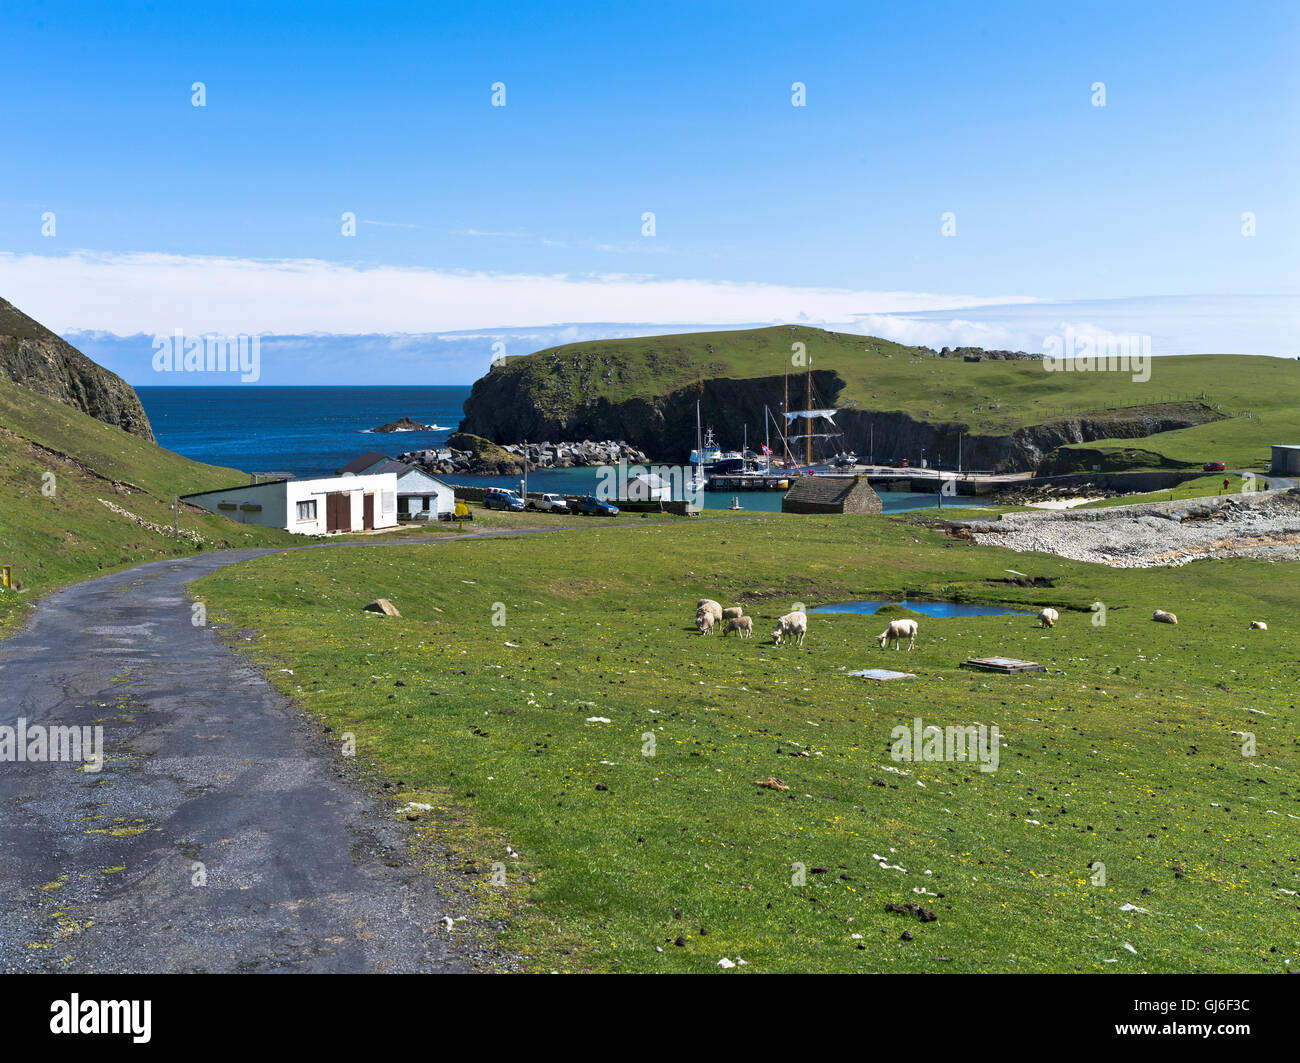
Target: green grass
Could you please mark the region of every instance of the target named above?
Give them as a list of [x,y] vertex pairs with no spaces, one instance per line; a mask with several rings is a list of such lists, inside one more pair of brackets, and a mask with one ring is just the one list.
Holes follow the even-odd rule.
[[[1294,662],[1300,650],[1295,582],[1266,561],[1201,562],[1175,570],[1119,570],[965,544],[913,524],[877,518],[752,518],[732,524],[694,521],[382,549],[348,548],[277,555],[217,572],[195,585],[211,614],[260,634],[242,647],[334,735],[355,733],[359,758],[376,777],[401,781],[398,799],[435,805],[422,828],[451,849],[489,911],[507,921],[501,941],[531,970],[714,971],[721,956],[746,959],[745,971],[1270,971],[1300,964],[1300,890],[1300,790]],[[766,634],[791,605],[906,594],[1003,601],[1031,612],[1049,602],[1062,612],[1056,629],[1040,630],[1031,615],[920,621],[915,653],[881,652],[873,641],[884,619],[812,615],[805,646],[774,648]],[[998,724],[1004,738],[999,771],[985,775],[970,763],[895,763],[888,754],[892,728],[917,718],[936,725]],[[754,640],[701,638],[690,624],[697,597],[744,603],[757,622]],[[1002,677],[958,668],[966,657],[996,653],[1043,661],[1050,673]],[[845,671],[885,664],[918,672],[918,680],[873,685]],[[935,911],[936,923],[886,912],[885,904],[918,902]],[[359,611],[373,596],[389,597],[404,615],[385,619]],[[1018,587],[1005,570],[1056,580],[1054,588]],[[1153,608],[1177,611],[1179,627],[1151,623]],[[507,864],[507,886],[488,883],[493,861]],[[1258,756],[1242,756],[1241,731],[1255,732]],[[772,775],[790,785],[787,793],[754,785]],[[793,864],[808,868],[806,886],[791,885]],[[1107,605],[1105,626],[1093,626],[1094,601]],[[1106,885],[1092,883],[1092,862],[1105,863]],[[1270,621],[1267,633],[1246,630],[1256,617]]]
[[[1243,493],[1247,482],[1244,476],[1228,473],[1216,473],[1186,481],[1173,488],[1154,492],[1130,494],[1097,500],[1077,507],[1081,509],[1106,508],[1152,502],[1175,501],[1185,499],[1204,498]],[[1226,478],[1229,482],[1228,490],[1224,491],[1222,485]],[[1262,487],[1262,481],[1256,481],[1256,487]]]
[[139,562],[194,553],[197,549],[272,545],[296,541],[288,532],[237,524],[214,514],[181,513],[181,529],[197,533],[203,544],[144,527],[101,503],[107,501],[144,521],[169,529],[172,525],[172,496],[242,482],[244,473],[195,463],[39,394],[16,387],[0,390],[0,565],[11,565],[22,590],[0,594],[0,634],[10,629],[36,596],[63,584]]
[[845,382],[839,405],[869,410],[904,412],[921,421],[963,424],[971,433],[1000,434],[1072,413],[1119,410],[1171,401],[1205,402],[1229,418],[1250,410],[1256,417],[1188,442],[1187,454],[1201,443],[1226,446],[1248,445],[1240,460],[1260,461],[1260,426],[1300,439],[1293,398],[1300,390],[1300,362],[1274,358],[1210,354],[1154,358],[1149,381],[1134,382],[1131,374],[1115,372],[1046,372],[1040,360],[966,362],[959,358],[938,359],[887,340],[797,326],[768,328],[574,343],[503,361],[492,372],[515,377],[544,414],[562,416],[591,403],[652,399],[711,378],[747,379],[792,373],[792,395],[801,401],[803,363],[792,363],[792,344],[801,343],[815,370],[835,370]]
[[[1061,449],[1078,455],[1077,462],[1080,468],[1089,469],[1095,464],[1107,471],[1169,467],[1196,468],[1209,461],[1222,461],[1230,468],[1268,470],[1272,443],[1293,443],[1300,440],[1300,411],[1295,408],[1294,396],[1299,393],[1295,382],[1284,383],[1280,377],[1277,385],[1289,389],[1280,392],[1268,403],[1259,402],[1251,417],[1240,416],[1144,437],[1136,446],[1132,440],[1110,440],[1070,445]],[[1281,361],[1276,359],[1257,359],[1261,362]],[[1235,364],[1230,371],[1235,374],[1239,369]]]

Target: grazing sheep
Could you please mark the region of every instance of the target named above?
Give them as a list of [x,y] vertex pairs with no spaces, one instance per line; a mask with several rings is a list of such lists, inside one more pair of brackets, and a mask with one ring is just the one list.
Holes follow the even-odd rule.
[[884,632],[877,637],[878,644],[882,650],[886,648],[886,644],[890,639],[894,639],[896,650],[901,649],[901,637],[909,637],[909,652],[912,650],[918,629],[918,625],[915,620],[907,619],[893,620]]
[[1178,620],[1175,614],[1161,610],[1156,610],[1153,615],[1152,619],[1157,622],[1178,625]]
[[739,637],[744,638],[752,637],[752,618],[748,617],[740,616],[727,619],[722,633],[724,638],[730,632],[735,631],[739,633]]
[[710,635],[713,630],[715,622],[715,617],[710,611],[703,609],[697,613],[695,623],[698,631],[703,635]]
[[1041,625],[1046,628],[1050,628],[1054,626],[1059,617],[1058,613],[1054,608],[1046,607],[1038,615],[1038,619]]
[[773,635],[775,645],[781,645],[784,640],[788,639],[796,645],[801,646],[806,634],[807,624],[806,612],[796,611],[784,615],[777,620],[778,626]]
[[1252,621],[1249,626],[1251,630],[1268,630],[1268,626],[1266,622],[1262,621]]
[[743,616],[743,607],[730,607],[722,609],[722,620],[728,620],[738,618]]
[[706,607],[714,608],[721,612],[721,605],[714,600],[705,598],[697,601],[697,611]]

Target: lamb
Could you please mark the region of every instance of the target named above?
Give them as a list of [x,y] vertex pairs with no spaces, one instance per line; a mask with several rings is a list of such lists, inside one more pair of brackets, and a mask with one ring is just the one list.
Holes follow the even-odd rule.
[[1038,614],[1038,619],[1041,625],[1046,628],[1050,628],[1054,626],[1059,617],[1058,613],[1054,608],[1046,607]]
[[886,648],[887,640],[894,639],[896,650],[901,649],[901,637],[909,637],[909,652],[912,651],[918,629],[916,620],[906,619],[891,621],[886,630],[876,638],[882,650]]
[[1266,622],[1257,620],[1258,621],[1252,621],[1249,626],[1250,630],[1268,630],[1268,626]]
[[1156,609],[1152,617],[1153,621],[1176,625],[1178,624],[1178,619],[1174,613]]
[[796,645],[801,646],[806,634],[807,624],[806,612],[796,611],[784,615],[777,620],[778,626],[773,635],[775,645],[781,645],[784,639],[788,639]]
[[722,609],[722,620],[728,620],[738,618],[743,616],[743,607],[730,607]]
[[734,631],[738,632],[740,638],[746,638],[752,637],[752,618],[743,616],[728,618],[722,633],[724,638],[730,632]]
[[715,618],[712,612],[702,608],[696,615],[695,624],[701,635],[711,635],[715,622]]

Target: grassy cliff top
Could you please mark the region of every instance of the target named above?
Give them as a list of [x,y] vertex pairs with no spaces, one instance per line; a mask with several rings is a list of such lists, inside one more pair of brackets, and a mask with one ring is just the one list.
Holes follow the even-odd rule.
[[542,410],[558,415],[601,398],[613,403],[659,397],[711,378],[747,379],[791,374],[791,405],[803,404],[802,374],[807,363],[795,362],[798,343],[816,370],[834,370],[846,384],[837,402],[843,407],[904,412],[921,421],[963,423],[973,432],[998,434],[1082,412],[1177,401],[1202,401],[1232,416],[1245,409],[1260,413],[1291,407],[1300,391],[1300,362],[1243,355],[1209,354],[1152,358],[1149,381],[1139,382],[1122,372],[1048,372],[1040,360],[985,360],[977,362],[935,357],[924,348],[909,347],[881,339],[800,326],[776,326],[767,328],[573,343],[501,361],[489,375],[515,376]]

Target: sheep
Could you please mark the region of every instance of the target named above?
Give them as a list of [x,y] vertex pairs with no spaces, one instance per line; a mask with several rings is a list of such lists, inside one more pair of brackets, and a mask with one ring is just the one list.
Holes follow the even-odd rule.
[[697,612],[703,608],[708,607],[721,611],[721,607],[719,603],[711,599],[704,598],[697,601]]
[[[715,625],[721,623],[723,611],[719,603],[710,599],[701,599],[697,604],[695,623],[698,630],[703,634],[711,633]],[[703,620],[707,617],[708,621],[706,626]]]
[[702,609],[697,613],[695,623],[697,630],[703,635],[710,635],[713,630],[715,622],[715,617],[710,611]]
[[1153,621],[1176,625],[1178,624],[1178,619],[1174,613],[1156,609],[1152,617]]
[[1054,608],[1046,607],[1038,615],[1038,619],[1042,627],[1049,628],[1053,627],[1059,618],[1058,612]]
[[743,607],[730,607],[722,609],[722,617],[723,621],[738,618],[743,616]]
[[1257,620],[1250,623],[1249,628],[1251,630],[1268,630],[1268,626],[1266,622]]
[[775,645],[781,645],[784,639],[788,639],[796,645],[801,646],[806,634],[807,624],[806,612],[796,611],[784,615],[777,620],[778,626],[773,635]]
[[752,637],[752,618],[743,616],[728,618],[722,633],[724,638],[730,631],[736,631],[742,639]]
[[896,650],[901,649],[901,637],[909,637],[909,652],[912,651],[918,629],[918,625],[915,620],[907,619],[893,620],[884,632],[877,637],[878,644],[882,650],[886,648],[887,640],[894,639]]

